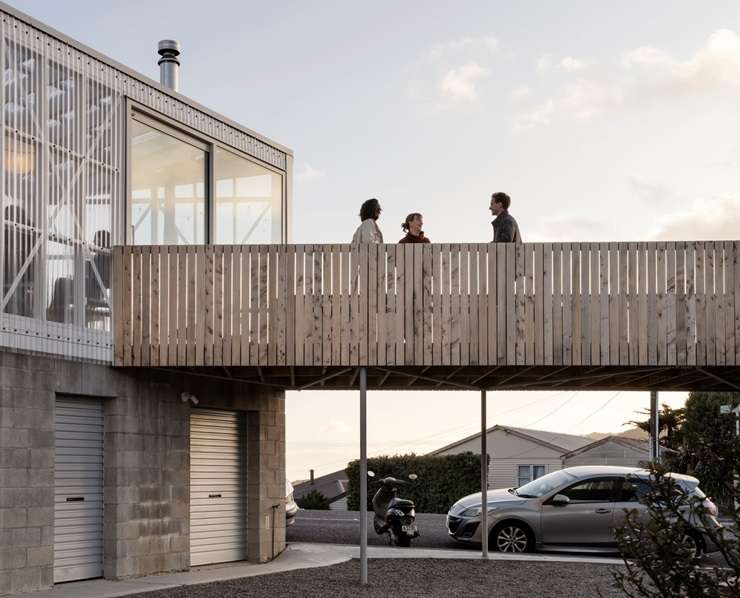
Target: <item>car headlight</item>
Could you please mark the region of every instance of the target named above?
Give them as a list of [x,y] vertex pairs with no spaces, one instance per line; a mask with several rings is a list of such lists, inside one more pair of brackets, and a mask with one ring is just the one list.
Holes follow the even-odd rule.
[[[478,517],[481,512],[481,504],[476,506],[470,507],[464,510],[459,516],[466,517]],[[488,507],[488,512],[494,511],[495,507],[489,504]]]

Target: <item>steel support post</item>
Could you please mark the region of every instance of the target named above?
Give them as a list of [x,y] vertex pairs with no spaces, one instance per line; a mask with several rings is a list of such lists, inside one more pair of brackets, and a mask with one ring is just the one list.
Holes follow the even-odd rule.
[[486,390],[481,390],[481,453],[480,457],[481,469],[481,504],[480,523],[482,550],[482,559],[488,559],[488,518],[487,499],[488,477],[487,431],[487,424],[486,401],[487,397]]
[[363,366],[359,371],[360,385],[360,553],[361,575],[361,584],[366,585],[368,581],[367,550],[368,511],[367,510],[368,488],[367,462],[367,370]]
[[649,455],[650,462],[660,463],[659,426],[658,395],[658,391],[650,391],[650,432]]

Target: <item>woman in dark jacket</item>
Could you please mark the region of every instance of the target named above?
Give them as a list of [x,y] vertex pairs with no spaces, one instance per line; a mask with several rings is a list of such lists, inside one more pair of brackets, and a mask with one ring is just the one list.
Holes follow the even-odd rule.
[[405,221],[402,225],[402,229],[408,234],[399,241],[399,243],[430,243],[430,241],[424,234],[422,230],[423,224],[423,216],[419,213],[412,213],[407,216]]

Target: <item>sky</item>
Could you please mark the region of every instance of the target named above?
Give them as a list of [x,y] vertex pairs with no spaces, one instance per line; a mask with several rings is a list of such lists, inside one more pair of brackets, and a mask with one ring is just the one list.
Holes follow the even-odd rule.
[[[158,79],[156,42],[173,37],[183,42],[181,91],[201,103],[293,149],[295,157],[294,242],[348,242],[358,223],[359,204],[370,196],[379,198],[384,209],[379,224],[388,242],[402,236],[400,225],[408,212],[423,212],[427,236],[434,242],[485,242],[492,238],[488,202],[492,191],[507,191],[525,241],[587,241],[737,239],[740,222],[740,3],[735,0],[600,3],[591,1],[535,2],[476,1],[336,2],[169,1],[11,0],[13,6],[140,72]],[[373,393],[369,396],[369,453],[427,452],[477,430],[480,399],[476,393],[444,392]],[[286,407],[288,478],[294,480],[339,469],[358,455],[358,399],[356,393],[288,392]],[[647,393],[599,393],[491,392],[488,422],[576,433],[618,431],[649,403]],[[660,401],[680,406],[686,396],[665,393]]]

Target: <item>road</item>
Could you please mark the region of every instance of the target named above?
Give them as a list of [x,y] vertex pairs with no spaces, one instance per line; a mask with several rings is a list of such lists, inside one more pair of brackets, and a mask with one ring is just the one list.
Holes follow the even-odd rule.
[[[287,542],[309,542],[358,545],[360,540],[359,525],[359,512],[351,511],[300,510],[293,525],[287,529]],[[427,548],[457,549],[480,551],[480,544],[470,545],[453,540],[448,536],[445,524],[445,515],[417,513],[417,523],[421,536],[412,542],[412,546]],[[373,545],[388,545],[388,535],[378,536],[372,527],[372,513],[368,513],[368,544]],[[705,562],[711,566],[722,566],[722,560],[718,552],[704,557]],[[609,558],[615,554],[608,554]]]
[[[351,511],[334,511],[300,510],[293,525],[287,529],[287,542],[313,542],[343,544],[359,544],[360,539],[359,522],[359,512]],[[445,515],[419,513],[416,520],[421,536],[412,542],[413,546],[429,548],[446,548],[479,549],[478,546],[468,547],[449,538],[445,525]],[[368,543],[372,545],[388,545],[388,535],[379,536],[375,533],[372,523],[372,515],[368,514]]]

